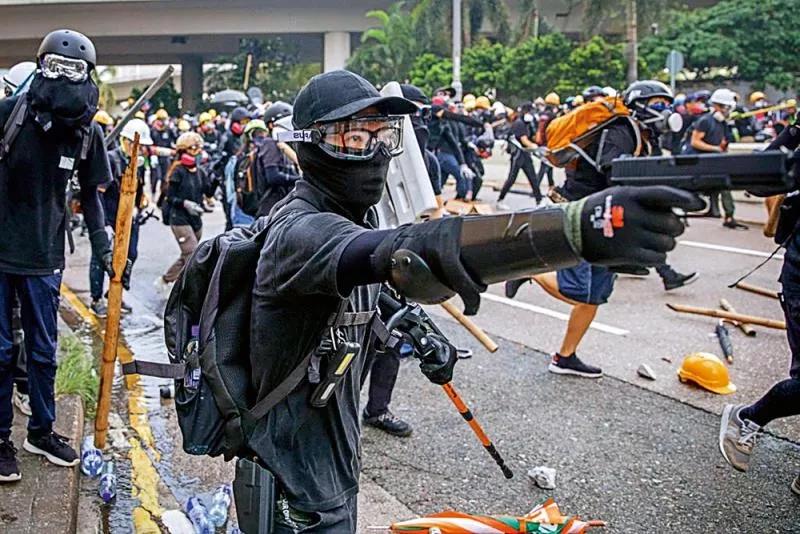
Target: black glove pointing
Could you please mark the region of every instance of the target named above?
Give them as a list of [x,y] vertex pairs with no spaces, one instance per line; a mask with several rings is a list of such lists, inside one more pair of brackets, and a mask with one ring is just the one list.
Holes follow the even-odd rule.
[[684,225],[672,210],[677,207],[692,212],[703,208],[704,202],[694,194],[666,186],[650,186],[646,187],[614,187],[591,195],[585,199],[580,216],[581,256],[589,262],[606,266],[625,265],[655,266],[666,262],[666,253],[676,246],[675,237],[683,233]]

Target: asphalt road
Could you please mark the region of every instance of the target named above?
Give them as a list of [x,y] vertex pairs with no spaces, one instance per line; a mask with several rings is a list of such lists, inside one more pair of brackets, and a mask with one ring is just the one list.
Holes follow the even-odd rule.
[[[717,308],[720,297],[727,297],[742,313],[782,318],[777,301],[725,287],[764,257],[699,247],[720,245],[762,253],[772,250],[759,228],[738,232],[722,229],[719,221],[694,219],[683,240],[669,260],[679,271],[698,270],[702,277],[696,284],[666,294],[656,274],[646,278],[622,277],[609,304],[600,309],[597,328],[590,331],[580,351],[581,357],[604,368],[607,377],[595,382],[547,374],[547,354],[557,349],[566,324],[561,315],[569,309],[534,286],[524,286],[514,304],[504,300],[501,287],[492,287],[475,320],[501,345],[493,356],[435,306],[429,310],[458,345],[473,348],[476,356],[459,364],[454,382],[517,476],[507,482],[440,389],[426,382],[413,363],[403,366],[391,408],[414,425],[415,433],[410,439],[395,439],[368,428],[364,434],[364,484],[384,491],[396,506],[373,520],[384,524],[404,511],[422,514],[453,508],[468,512],[522,515],[540,501],[553,495],[565,512],[608,521],[611,532],[800,532],[800,502],[787,488],[793,476],[800,472],[800,426],[797,420],[777,421],[760,441],[750,473],[739,474],[725,464],[717,449],[718,414],[726,402],[748,402],[786,374],[789,350],[783,332],[759,328],[755,339],[732,331],[737,360],[729,369],[739,392],[724,398],[678,382],[675,373],[683,354],[701,349],[719,354],[713,319],[678,315],[666,309],[665,301]],[[207,493],[232,476],[232,467],[220,461],[188,456],[181,451],[173,407],[157,398],[158,382],[144,381],[141,393],[154,443],[151,456],[157,472],[158,504],[163,509],[174,508],[192,494]],[[168,228],[155,220],[144,226],[129,299],[136,312],[123,323],[132,353],[145,359],[163,359],[162,334],[156,327],[163,305],[151,282],[179,255]],[[70,258],[66,280],[79,296],[88,300],[85,254]],[[538,490],[528,482],[525,472],[538,464],[558,469],[556,490]],[[776,289],[780,261],[772,260],[749,280],[755,284]],[[653,383],[635,376],[639,363],[650,363],[659,378]],[[207,238],[223,228],[219,210],[205,219]],[[739,210],[749,218],[763,217],[758,206],[741,203]],[[501,160],[488,166],[490,177],[501,178],[506,168]],[[529,205],[528,197],[510,194],[506,203],[516,207]],[[119,506],[131,510],[137,500],[124,493]],[[115,533],[128,531],[124,520],[106,530]],[[119,398],[120,410],[125,417],[125,401]]]

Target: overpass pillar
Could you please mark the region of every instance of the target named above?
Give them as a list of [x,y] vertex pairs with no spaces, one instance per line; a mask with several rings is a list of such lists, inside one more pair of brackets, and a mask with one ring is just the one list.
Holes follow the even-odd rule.
[[349,32],[326,32],[324,35],[324,57],[323,68],[324,72],[345,68],[348,59],[349,59],[351,50],[350,43],[350,36]]
[[187,56],[182,58],[181,63],[182,70],[181,75],[182,106],[183,111],[195,111],[202,99],[203,87],[203,61],[201,56]]

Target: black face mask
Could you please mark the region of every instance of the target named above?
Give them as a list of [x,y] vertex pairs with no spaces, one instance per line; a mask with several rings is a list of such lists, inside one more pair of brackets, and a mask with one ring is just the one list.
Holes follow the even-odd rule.
[[373,158],[363,161],[351,161],[334,158],[315,145],[300,143],[297,148],[297,154],[300,167],[303,171],[305,179],[347,210],[350,216],[360,221],[369,208],[378,203],[383,193],[391,157],[383,149],[379,150]]
[[414,130],[415,136],[421,151],[424,153],[427,148],[428,144],[429,136],[429,131],[427,126],[424,121],[421,117],[412,117],[411,120]]
[[62,133],[66,131],[74,131],[82,127],[90,125],[97,110],[99,94],[98,88],[90,78],[83,82],[75,83],[62,78],[56,79],[48,79],[37,72],[32,81],[28,93],[32,110],[36,115],[36,120],[45,131]]

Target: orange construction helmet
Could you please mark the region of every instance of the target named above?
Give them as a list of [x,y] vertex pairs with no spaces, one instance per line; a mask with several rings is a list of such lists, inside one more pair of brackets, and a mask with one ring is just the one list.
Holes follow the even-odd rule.
[[687,355],[684,359],[677,373],[680,381],[685,383],[692,382],[703,388],[718,394],[727,394],[734,393],[737,389],[735,385],[730,382],[729,372],[727,368],[719,358],[713,354],[702,352],[698,352]]

